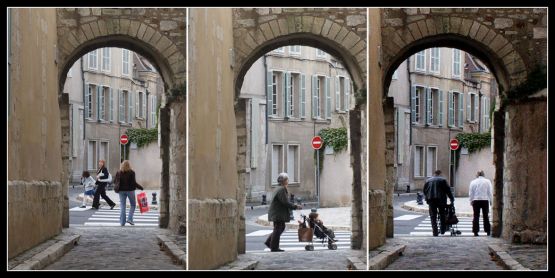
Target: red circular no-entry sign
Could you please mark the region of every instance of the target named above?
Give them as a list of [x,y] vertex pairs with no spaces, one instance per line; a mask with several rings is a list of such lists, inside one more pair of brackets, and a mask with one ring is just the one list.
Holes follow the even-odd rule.
[[451,139],[450,142],[450,149],[453,150],[457,150],[459,147],[459,141],[456,139]]
[[316,136],[312,138],[311,144],[313,149],[318,150],[323,146],[323,141],[321,137],[320,136]]
[[122,145],[126,145],[127,144],[129,140],[128,141],[128,136],[124,134],[120,136],[120,142]]

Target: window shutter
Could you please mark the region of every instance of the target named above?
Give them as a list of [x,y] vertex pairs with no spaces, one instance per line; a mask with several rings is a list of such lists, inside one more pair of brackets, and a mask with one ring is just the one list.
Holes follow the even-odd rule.
[[96,118],[97,120],[100,119],[100,92],[101,87],[97,85],[96,88]]
[[141,110],[140,104],[140,100],[142,93],[140,92],[136,92],[136,95],[134,95],[135,105],[135,117],[139,117],[140,115],[140,108]]
[[133,120],[134,110],[133,112],[134,105],[133,94],[135,94],[131,91],[128,91],[128,117],[127,122],[131,124],[132,124]]
[[458,113],[459,122],[458,120],[459,127],[463,127],[464,122],[463,119],[464,106],[463,103],[463,97],[462,93],[460,93],[458,94],[459,102],[458,109],[459,115]]
[[349,99],[350,95],[351,88],[350,79],[345,78],[344,81],[344,94],[345,92],[344,99],[344,105],[343,110],[345,111],[349,111],[350,107]]
[[118,110],[119,117],[119,121],[122,122],[124,121],[124,113],[125,109],[124,108],[124,104],[123,91],[118,89],[118,106],[119,112]]
[[90,118],[89,115],[89,109],[90,105],[89,100],[90,95],[89,86],[90,86],[89,83],[85,83],[85,88],[84,86],[85,93],[85,97],[84,101],[85,105],[85,118]]
[[412,123],[416,123],[416,86],[412,86],[411,89],[411,121]]
[[[467,94],[467,112],[466,110],[467,116],[467,121],[471,121],[472,117],[471,119],[471,112],[472,114],[471,107],[471,102],[472,102],[471,98],[471,94],[469,94],[471,93]],[[462,101],[462,98],[461,99]]]
[[284,75],[284,90],[283,88],[285,100],[284,103],[285,103],[284,116],[285,118],[289,118],[291,115],[291,97],[290,99],[291,91],[291,83],[290,76],[291,76],[290,72],[284,72],[283,77]]
[[438,96],[439,102],[439,109],[438,117],[437,121],[439,126],[443,126],[443,114],[444,104],[443,95],[443,91],[439,90],[438,92],[439,94],[439,98]]
[[448,125],[449,127],[453,127],[454,125],[454,101],[453,99],[454,95],[452,91],[449,91],[448,100]]
[[330,82],[330,77],[326,77],[325,81],[324,90],[325,88],[326,104],[325,112],[326,114],[326,119],[331,119],[331,101]]
[[474,121],[477,122],[479,121],[479,99],[478,94],[476,94],[474,100]]
[[318,94],[317,87],[318,77],[313,75],[312,78],[312,87],[311,85],[312,93],[312,101],[311,99],[312,107],[312,116],[314,119],[318,117],[318,110],[317,112],[318,104]]
[[272,85],[273,79],[273,75],[272,71],[268,71],[266,76],[267,80],[266,95],[267,93],[267,112],[268,116],[271,116],[273,111],[272,93],[273,87],[273,83]]
[[340,79],[337,75],[335,78],[335,107],[336,111],[340,111],[341,110],[340,103],[340,91],[341,93],[340,86]]
[[109,119],[112,123],[114,120],[114,108],[113,89],[111,88],[109,88],[109,106],[110,104],[109,111]]
[[431,90],[430,88],[426,88],[426,123],[427,125],[431,125],[432,117],[432,101]]
[[146,120],[148,116],[147,115],[147,103],[146,99],[147,101],[146,93],[143,93],[143,108],[142,106],[143,116]]
[[301,74],[301,87],[300,102],[299,102],[301,107],[300,108],[300,116],[301,118],[305,118],[306,116],[306,77],[304,74]]

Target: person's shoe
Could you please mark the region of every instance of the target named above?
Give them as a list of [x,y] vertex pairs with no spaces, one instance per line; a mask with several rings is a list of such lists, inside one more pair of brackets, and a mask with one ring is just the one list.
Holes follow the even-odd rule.
[[284,250],[280,249],[275,249],[271,250],[271,252],[284,252]]
[[112,209],[117,205],[115,204],[111,205],[110,206],[110,210],[114,210]]
[[479,236],[478,233],[474,233],[474,236]]
[[127,220],[128,221],[125,221],[131,225],[135,225],[134,222]]
[[82,206],[79,207],[81,208],[86,208],[86,206],[84,205]]
[[271,249],[271,248],[268,242],[264,242],[265,246],[267,246],[267,248]]
[[98,207],[93,206],[92,209],[98,210],[100,208]]

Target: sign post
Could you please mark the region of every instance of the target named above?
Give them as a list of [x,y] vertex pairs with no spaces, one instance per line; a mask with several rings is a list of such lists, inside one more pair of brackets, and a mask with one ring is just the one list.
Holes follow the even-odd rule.
[[125,146],[128,142],[129,140],[127,135],[126,134],[122,134],[120,137],[120,144],[123,145],[124,154],[123,159],[124,160],[126,160],[126,150]]
[[319,152],[323,145],[323,141],[321,137],[319,136],[314,136],[311,141],[312,148],[316,150],[317,151],[316,158],[316,178],[315,182],[316,182],[317,203],[317,207],[319,210],[320,200],[320,187],[319,162]]
[[452,173],[451,187],[454,187],[456,181],[455,177],[456,165],[456,159],[455,154],[456,150],[460,147],[459,141],[455,138],[451,139],[449,144],[450,146],[451,154],[453,169]]

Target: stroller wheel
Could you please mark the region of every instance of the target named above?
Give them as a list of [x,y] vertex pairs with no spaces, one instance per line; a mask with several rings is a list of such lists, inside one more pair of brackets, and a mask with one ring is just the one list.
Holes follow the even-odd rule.
[[306,245],[305,248],[306,251],[313,251],[314,250],[314,246],[312,245]]
[[328,249],[333,250],[337,250],[337,245],[334,243],[330,244],[328,244]]

